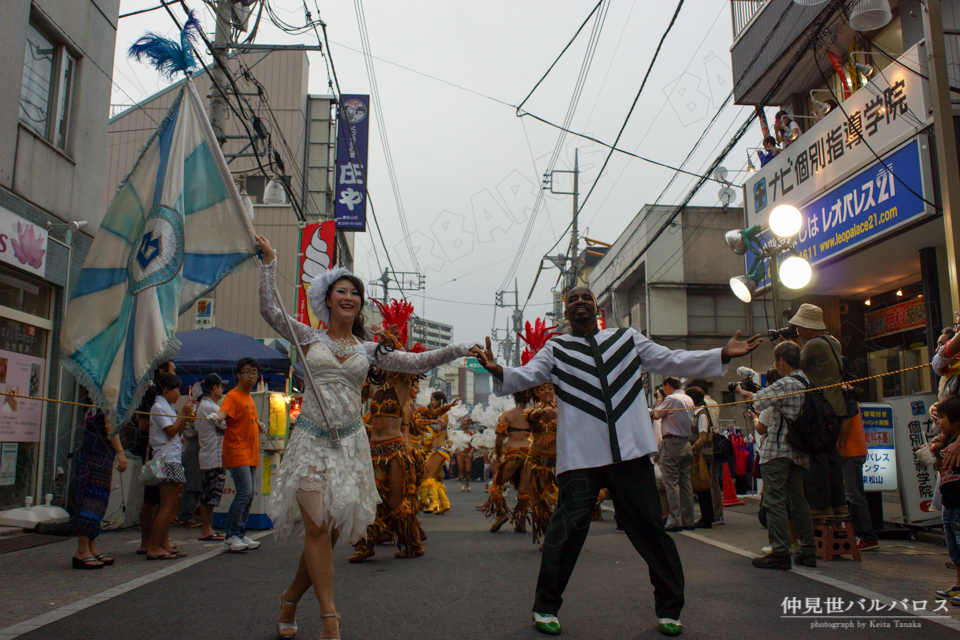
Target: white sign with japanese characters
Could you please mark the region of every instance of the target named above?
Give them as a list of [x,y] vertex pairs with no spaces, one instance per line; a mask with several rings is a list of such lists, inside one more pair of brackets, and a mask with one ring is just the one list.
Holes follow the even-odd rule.
[[781,203],[799,207],[828,190],[922,130],[930,123],[924,94],[926,81],[917,75],[920,70],[918,44],[902,55],[898,63],[892,63],[876,75],[871,82],[842,102],[842,108],[835,108],[763,167],[751,175],[745,184],[745,205],[750,225],[766,223],[771,210]]

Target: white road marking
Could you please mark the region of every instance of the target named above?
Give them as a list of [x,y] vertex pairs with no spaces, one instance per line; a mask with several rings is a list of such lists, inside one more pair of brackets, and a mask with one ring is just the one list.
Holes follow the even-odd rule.
[[[67,617],[85,609],[96,605],[145,585],[183,570],[224,553],[221,544],[216,549],[191,558],[183,559],[155,572],[145,575],[83,599],[65,605],[41,615],[4,628],[0,629],[0,640],[12,640],[17,637]],[[248,536],[254,539],[259,539],[274,532],[267,530]]]
[[[794,566],[790,571],[804,577],[871,600],[878,600],[886,602],[896,601],[896,599],[848,582],[824,575],[809,568]],[[682,535],[738,555],[749,558],[761,557],[759,554],[708,538],[702,535],[684,531]],[[937,616],[931,611],[918,611],[911,613],[905,613],[904,617],[911,616],[923,619],[955,630],[960,631],[960,621],[951,617]]]

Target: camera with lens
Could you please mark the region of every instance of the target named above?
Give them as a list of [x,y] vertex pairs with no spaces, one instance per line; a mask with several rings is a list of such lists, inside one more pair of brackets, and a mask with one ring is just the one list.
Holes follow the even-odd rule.
[[736,389],[738,385],[746,391],[755,393],[761,389],[757,381],[758,375],[755,371],[747,367],[741,367],[736,371],[743,379],[738,382],[732,382],[728,384],[727,391],[723,393],[723,399],[724,403],[732,403],[738,400]]
[[775,343],[781,340],[788,340],[786,341],[794,340],[799,337],[796,327],[792,325],[788,325],[787,327],[770,330],[768,330],[768,334],[770,341]]

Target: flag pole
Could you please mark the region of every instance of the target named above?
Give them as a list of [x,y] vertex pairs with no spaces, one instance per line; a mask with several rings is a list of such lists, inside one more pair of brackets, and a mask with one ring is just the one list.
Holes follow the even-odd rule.
[[274,283],[273,291],[286,323],[289,333],[296,348],[299,357],[304,367],[306,380],[314,396],[329,435],[330,443],[330,448],[339,448],[341,445],[339,434],[336,427],[328,418],[323,407],[315,380],[306,360],[305,355],[299,342],[296,338],[293,327],[276,283]]

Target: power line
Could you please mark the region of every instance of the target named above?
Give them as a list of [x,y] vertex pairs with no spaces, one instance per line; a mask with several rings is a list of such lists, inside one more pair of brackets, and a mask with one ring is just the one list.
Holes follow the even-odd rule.
[[385,114],[380,99],[380,93],[373,62],[367,53],[372,52],[362,0],[354,0],[358,26],[364,51],[364,61],[367,69],[374,109],[379,121],[379,132],[391,188],[393,193],[404,241],[406,245],[412,265],[416,271],[420,271],[409,228],[398,183],[386,126]]
[[[588,42],[575,87],[568,106],[564,121],[564,128],[569,126],[578,105],[593,58],[599,38],[605,19],[605,14],[601,12],[594,23],[590,38]],[[544,190],[539,188],[533,208],[515,257],[499,289],[503,290],[515,275],[528,242],[538,214],[540,205],[544,200]],[[547,165],[547,173],[551,173],[561,153],[565,135],[561,131]],[[583,27],[577,31],[578,35]]]
[[[671,19],[662,35],[639,88],[615,140],[601,167],[586,196],[579,206],[567,228],[561,233],[556,242],[547,253],[551,251],[557,246],[564,235],[572,228],[584,207],[589,200],[610,160],[617,145],[628,124],[634,110],[644,89],[661,50],[664,42],[674,25],[685,0],[679,0]],[[533,289],[526,299],[529,300]]]
[[577,38],[590,19],[597,11],[603,3],[603,0],[600,0],[594,7],[574,34],[570,40],[553,62],[527,95],[516,108],[518,112],[549,74],[565,53]]

